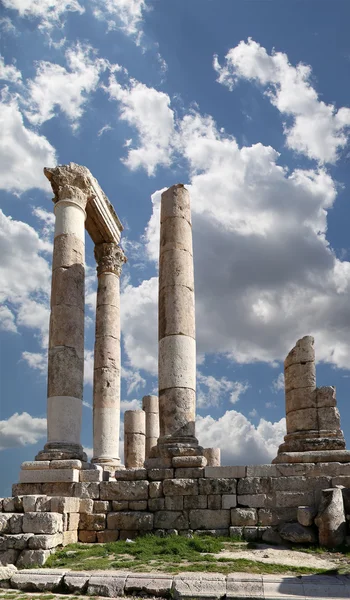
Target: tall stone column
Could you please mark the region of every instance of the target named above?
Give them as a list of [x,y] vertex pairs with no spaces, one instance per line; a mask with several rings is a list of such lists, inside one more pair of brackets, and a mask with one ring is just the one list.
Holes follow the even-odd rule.
[[142,408],[145,412],[146,424],[146,459],[156,457],[157,444],[159,436],[159,406],[158,397],[154,395],[147,395],[142,398]]
[[[173,466],[180,466],[180,462],[174,457],[202,455],[202,451],[195,436],[196,390],[196,357],[194,283],[191,216],[189,193],[183,184],[177,184],[162,193],[161,201],[159,280],[159,371],[158,375],[159,389],[160,438],[158,444],[160,456],[172,459]],[[205,464],[206,460],[201,456],[200,461],[191,461],[196,464]]]
[[146,440],[145,431],[146,426],[145,417],[145,412],[142,410],[130,410],[124,412],[124,460],[126,468],[141,468],[144,466],[145,456],[145,438]]
[[78,170],[71,170],[65,166],[43,170],[51,183],[54,194],[55,230],[52,269],[51,308],[49,337],[48,364],[47,435],[47,442],[43,451],[37,457],[38,461],[53,458],[61,458],[66,459],[75,458],[87,460],[80,442],[84,369],[84,340],[85,230],[86,206],[90,198],[86,191],[87,185],[83,174]]
[[98,286],[97,293],[96,323],[94,361],[93,408],[93,458],[91,462],[119,466],[120,398],[120,278],[122,266],[126,259],[122,249],[115,243],[101,243],[95,246],[95,256],[97,263]]

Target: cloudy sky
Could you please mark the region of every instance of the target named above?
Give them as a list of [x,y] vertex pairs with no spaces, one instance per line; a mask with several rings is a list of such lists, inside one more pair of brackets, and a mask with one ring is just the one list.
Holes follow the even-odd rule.
[[[192,201],[195,268],[198,368],[197,435],[204,446],[222,446],[223,464],[269,463],[284,434],[283,358],[298,338],[309,333],[315,337],[318,385],[336,384],[344,434],[350,440],[349,409],[350,366],[349,139],[350,132],[349,83],[350,55],[347,26],[350,16],[348,0],[322,0],[317,3],[297,1],[190,0],[2,0],[0,19],[1,34],[0,175],[0,482],[0,495],[9,495],[23,460],[32,460],[46,441],[46,359],[53,222],[51,192],[42,168],[72,161],[89,167],[112,202],[125,228],[122,244],[129,259],[122,276],[122,410],[138,407],[142,396],[157,389],[157,273],[160,193],[165,188],[180,181],[189,187]],[[96,277],[92,243],[87,239],[86,275],[86,358],[82,442],[87,449],[92,449],[92,376]]]

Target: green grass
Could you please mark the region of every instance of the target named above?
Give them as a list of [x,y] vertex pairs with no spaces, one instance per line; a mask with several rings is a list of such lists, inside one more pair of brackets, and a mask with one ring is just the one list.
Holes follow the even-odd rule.
[[120,541],[103,544],[72,544],[52,554],[46,562],[45,567],[57,568],[62,567],[74,570],[127,570],[138,572],[161,571],[175,574],[184,571],[211,572],[218,572],[226,574],[232,572],[271,573],[287,573],[300,574],[325,573],[325,570],[305,567],[292,567],[281,565],[270,564],[239,558],[214,557],[223,550],[232,551],[251,548],[252,544],[239,542],[239,544],[231,538],[203,536],[196,536],[192,538],[181,536],[171,535],[161,538],[154,535],[148,535],[143,537],[136,538],[133,543]]

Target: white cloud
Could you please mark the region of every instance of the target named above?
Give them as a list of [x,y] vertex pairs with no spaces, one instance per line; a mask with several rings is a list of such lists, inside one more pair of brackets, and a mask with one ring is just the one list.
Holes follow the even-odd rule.
[[13,65],[5,65],[4,60],[4,59],[0,54],[0,79],[14,83],[19,83],[21,80],[22,76],[20,71]]
[[162,92],[158,91],[132,79],[123,87],[113,75],[107,89],[111,98],[117,100],[120,104],[120,118],[136,129],[138,134],[138,144],[135,148],[128,145],[128,156],[123,162],[132,170],[142,167],[146,169],[149,176],[154,175],[157,166],[170,166],[173,148],[174,124],[174,114],[170,107],[170,99],[168,95]]
[[94,351],[92,350],[85,349],[84,354],[84,383],[89,385],[92,386],[93,384],[94,358]]
[[43,352],[44,353],[36,353],[25,351],[22,354],[22,359],[26,361],[30,368],[37,370],[43,375],[47,375],[47,354]]
[[137,45],[139,45],[142,37],[142,30],[143,14],[147,9],[146,0],[94,0],[95,8],[94,13],[96,18],[107,21],[109,29],[120,28],[127,34],[135,38]]
[[138,392],[142,388],[144,388],[146,384],[146,380],[142,377],[139,371],[122,367],[121,371],[121,375],[122,379],[126,381],[127,385],[127,396],[134,392]]
[[59,108],[72,123],[73,128],[78,127],[78,122],[84,111],[84,107],[91,92],[95,91],[99,83],[100,72],[107,67],[107,61],[95,57],[93,48],[79,43],[67,50],[65,55],[68,68],[46,61],[42,61],[38,63],[35,79],[28,81],[28,109],[26,114],[31,123],[39,125],[56,116],[55,109]]
[[121,414],[128,410],[138,410],[142,408],[141,404],[141,400],[135,399],[131,400],[121,400],[120,405]]
[[224,377],[218,379],[211,375],[205,375],[199,371],[197,371],[197,405],[201,408],[212,406],[218,406],[228,399],[233,405],[239,400],[241,395],[245,393],[249,387],[248,382],[231,381]]
[[50,189],[47,179],[43,176],[43,166],[56,164],[55,150],[45,137],[40,135],[26,127],[23,121],[23,117],[14,98],[8,98],[4,97],[0,103],[0,128],[2,133],[0,141],[0,188],[10,192],[23,192],[32,188],[38,188],[46,191]]
[[284,390],[284,374],[283,372],[279,374],[278,377],[273,380],[272,385],[272,390],[276,393],[277,393]]
[[225,58],[225,63],[223,67],[219,64],[217,56],[214,57],[214,67],[218,74],[218,82],[225,85],[231,90],[240,78],[255,81],[267,88],[266,94],[274,106],[284,115],[292,119],[292,124],[284,127],[288,147],[322,163],[333,163],[337,160],[339,151],[348,144],[348,129],[350,125],[350,109],[342,106],[338,111],[335,106],[319,100],[318,95],[311,83],[311,67],[300,63],[295,67],[291,65],[286,54],[273,51],[270,56],[264,48],[249,37],[248,42],[241,41],[236,47],[230,49]]
[[85,9],[75,0],[3,0],[3,4],[6,8],[18,11],[19,16],[28,18],[39,19],[39,29],[51,29],[54,25],[59,25],[63,16],[69,11],[83,13]]
[[14,413],[12,416],[5,420],[0,421],[0,450],[33,444],[37,443],[41,439],[46,437],[46,418],[34,418],[26,412],[20,413]]
[[285,419],[272,423],[260,418],[259,424],[255,427],[242,413],[232,410],[227,412],[216,421],[209,415],[205,417],[197,416],[196,423],[196,435],[202,447],[221,447],[221,465],[227,465],[267,464],[276,456],[278,447],[282,441],[285,434]]

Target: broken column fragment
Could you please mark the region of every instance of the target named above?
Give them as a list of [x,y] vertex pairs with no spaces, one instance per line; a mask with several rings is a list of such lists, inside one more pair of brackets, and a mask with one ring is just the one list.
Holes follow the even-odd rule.
[[154,458],[158,455],[156,454],[157,448],[157,444],[159,436],[159,406],[158,397],[154,395],[147,395],[142,398],[142,407],[145,413],[146,431],[146,459],[150,458]]
[[145,412],[142,410],[129,410],[124,412],[124,460],[126,468],[140,468],[144,466],[145,456],[146,437],[145,434]]
[[321,462],[334,461],[347,462],[350,458],[350,454],[345,449],[345,442],[343,434],[340,428],[340,419],[339,412],[336,406],[335,388],[330,386],[317,388],[316,383],[314,340],[313,336],[305,336],[299,340],[287,356],[284,363],[286,419],[287,434],[279,448],[277,457],[272,462]]

